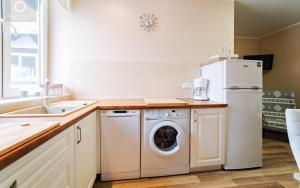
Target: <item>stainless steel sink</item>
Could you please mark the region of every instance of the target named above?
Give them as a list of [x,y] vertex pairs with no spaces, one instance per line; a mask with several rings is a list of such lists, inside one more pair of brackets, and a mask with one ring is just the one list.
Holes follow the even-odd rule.
[[58,103],[47,106],[41,106],[25,109],[3,114],[0,116],[17,116],[19,117],[28,116],[32,117],[37,116],[44,116],[51,117],[56,116],[54,117],[61,116],[65,116],[71,113],[81,109],[92,104],[96,103],[98,101],[64,101],[59,103]]

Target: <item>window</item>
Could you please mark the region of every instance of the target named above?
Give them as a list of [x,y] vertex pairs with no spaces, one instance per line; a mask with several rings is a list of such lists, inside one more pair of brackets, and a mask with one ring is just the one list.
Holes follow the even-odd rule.
[[40,94],[40,86],[41,82],[46,76],[46,31],[47,31],[46,22],[47,18],[46,13],[46,0],[1,0],[2,32],[1,40],[2,46],[1,60],[2,70],[2,77],[1,82],[2,88],[1,95],[5,98],[13,98],[31,96],[36,96]]

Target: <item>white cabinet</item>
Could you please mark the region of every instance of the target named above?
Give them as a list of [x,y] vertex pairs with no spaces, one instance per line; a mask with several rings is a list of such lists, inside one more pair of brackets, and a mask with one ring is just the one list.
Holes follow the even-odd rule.
[[96,112],[94,112],[77,123],[75,124],[76,134],[77,139],[75,144],[75,188],[91,188],[93,185],[96,178],[97,169],[97,165],[96,158],[97,160],[96,147],[96,129],[97,131],[96,124],[97,124],[96,117]]
[[97,174],[101,174],[101,161],[100,157],[101,151],[101,139],[100,122],[100,110],[99,110],[97,111],[96,112],[96,127],[97,125],[96,130],[96,149],[97,165]]
[[223,165],[225,156],[225,120],[226,108],[214,108],[210,109],[192,109],[191,118],[191,151],[190,158],[191,168],[211,167],[216,166]]
[[54,188],[64,188],[68,187],[70,188],[74,187],[74,127],[71,127],[56,136],[31,152],[19,160],[9,166],[0,172],[0,187],[3,188],[17,187],[20,188]]
[[0,171],[0,188],[9,188],[13,187],[24,188],[74,188],[91,188],[93,185],[96,178],[97,169],[96,136],[98,130],[97,126],[96,111],[83,119],[71,127],[54,137],[31,152],[4,169],[5,170]]

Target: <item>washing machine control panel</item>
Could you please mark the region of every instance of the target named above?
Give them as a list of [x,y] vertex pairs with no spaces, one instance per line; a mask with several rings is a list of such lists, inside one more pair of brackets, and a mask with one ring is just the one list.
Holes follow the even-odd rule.
[[144,113],[145,118],[152,119],[170,119],[175,118],[173,119],[182,118],[189,118],[190,110],[188,109],[154,109],[152,110],[145,110]]

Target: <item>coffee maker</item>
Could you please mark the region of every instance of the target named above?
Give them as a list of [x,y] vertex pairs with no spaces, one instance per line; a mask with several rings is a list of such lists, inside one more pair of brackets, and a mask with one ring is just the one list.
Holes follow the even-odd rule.
[[209,99],[207,95],[207,92],[209,80],[201,77],[199,78],[198,78],[194,80],[193,91],[193,98],[194,100],[203,101],[208,101]]

